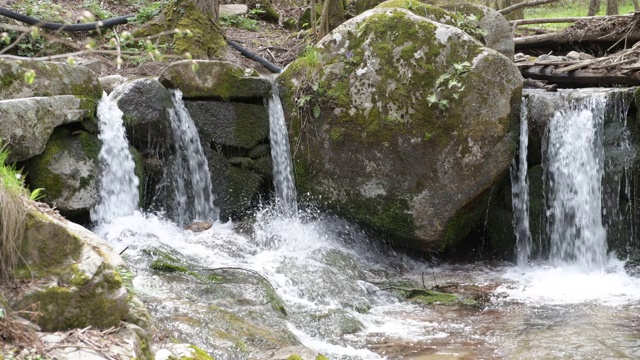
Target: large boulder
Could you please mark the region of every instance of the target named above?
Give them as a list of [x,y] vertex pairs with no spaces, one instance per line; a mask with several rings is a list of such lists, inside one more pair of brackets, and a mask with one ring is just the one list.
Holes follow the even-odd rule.
[[522,77],[510,59],[480,43],[459,29],[431,21],[402,9],[372,9],[346,22],[322,40],[315,51],[289,65],[279,79],[290,124],[292,148],[296,148],[294,163],[299,194],[308,194],[339,213],[389,236],[403,246],[427,251],[447,247],[466,235],[481,213],[473,202],[507,170],[515,151],[522,84]]
[[44,196],[42,200],[50,204],[54,204],[60,212],[69,218],[79,222],[87,222],[89,211],[95,205],[98,199],[98,180],[99,176],[98,159],[101,144],[96,135],[81,131],[72,133],[68,129],[58,128],[51,136],[44,151],[24,163],[27,174],[27,182],[32,189],[42,188]]
[[226,61],[185,61],[172,62],[161,74],[159,80],[166,88],[179,88],[183,93],[185,99],[192,98],[206,98],[222,100],[252,100],[264,98],[270,94],[272,86],[268,80],[259,76],[253,71],[248,70]]

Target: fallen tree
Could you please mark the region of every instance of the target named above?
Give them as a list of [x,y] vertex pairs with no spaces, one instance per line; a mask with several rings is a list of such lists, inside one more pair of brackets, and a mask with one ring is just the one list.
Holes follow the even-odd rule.
[[[635,13],[628,15],[622,15],[589,17],[582,19],[576,19],[576,24],[573,26],[558,32],[537,35],[527,36],[514,39],[516,52],[528,49],[563,46],[589,43],[598,45],[608,51],[617,44],[622,43],[625,48],[640,40],[640,13]],[[527,20],[519,20],[514,26],[527,22]],[[561,20],[552,19],[550,22],[560,22]]]

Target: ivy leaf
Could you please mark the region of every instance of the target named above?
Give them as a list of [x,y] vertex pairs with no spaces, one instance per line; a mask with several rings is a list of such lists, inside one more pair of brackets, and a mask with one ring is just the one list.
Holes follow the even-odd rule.
[[318,118],[320,116],[321,110],[319,106],[317,105],[315,105],[313,109],[313,114],[314,118]]
[[438,98],[436,94],[431,94],[426,98],[429,103],[430,106],[438,102]]

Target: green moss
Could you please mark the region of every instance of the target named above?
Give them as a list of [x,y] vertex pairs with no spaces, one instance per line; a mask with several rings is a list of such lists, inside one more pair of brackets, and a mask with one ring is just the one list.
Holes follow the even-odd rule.
[[49,170],[48,166],[57,162],[57,158],[64,150],[68,143],[67,139],[70,135],[70,131],[63,128],[57,128],[50,137],[44,150],[41,154],[30,159],[27,163],[26,170],[29,183],[34,187],[39,188],[43,188],[45,196],[43,200],[46,202],[52,202],[62,195],[64,184],[62,178],[57,174]]
[[190,356],[186,356],[180,357],[180,359],[178,360],[213,360],[215,359],[206,352],[200,348],[194,345],[190,345],[189,348],[193,350],[193,354]]
[[376,8],[403,8],[408,10],[412,12],[417,15],[429,18],[436,21],[441,21],[448,16],[452,16],[448,12],[442,9],[422,2],[417,0],[390,0],[382,3],[376,6]]
[[453,294],[424,289],[409,289],[405,290],[399,290],[400,295],[409,300],[428,305],[435,304],[453,304],[458,302],[459,298]]
[[71,267],[73,274],[70,280],[70,284],[74,286],[82,286],[87,283],[90,279],[89,278],[85,273],[80,270],[79,269],[78,264],[72,264]]
[[481,218],[486,212],[486,208],[488,205],[487,199],[489,195],[489,191],[485,191],[482,195],[479,196],[471,202],[460,209],[447,223],[439,244],[439,250],[445,250],[454,247],[457,243],[469,233],[471,229]]
[[289,360],[303,360],[303,358],[298,355],[293,354],[291,355],[286,359]]
[[85,155],[89,158],[97,162],[99,153],[101,148],[101,143],[99,139],[94,135],[84,131],[77,135]]
[[272,286],[267,282],[265,280],[263,285],[266,293],[267,298],[272,307],[277,311],[281,313],[286,316],[287,315],[287,311],[282,300],[275,291]]
[[16,79],[16,76],[12,73],[8,73],[0,78],[0,83],[1,83],[3,87],[7,88],[11,86]]
[[315,359],[316,360],[329,360],[329,358],[324,355],[320,354],[318,354]]
[[185,273],[189,272],[187,268],[161,259],[156,259],[151,263],[150,268],[154,270],[166,273],[173,273],[178,272]]

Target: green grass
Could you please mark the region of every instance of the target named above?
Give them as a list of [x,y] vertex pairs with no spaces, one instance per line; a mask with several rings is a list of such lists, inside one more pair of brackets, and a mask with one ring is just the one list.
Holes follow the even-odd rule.
[[[564,0],[544,6],[525,8],[525,19],[542,18],[553,18],[582,17],[587,16],[588,10],[588,1],[584,0],[574,0],[572,1]],[[522,27],[543,28],[541,29],[557,30],[565,28],[573,24],[571,23],[557,23],[553,24],[539,24],[522,26]],[[619,1],[619,14],[627,14],[635,11],[631,0]],[[606,15],[606,1],[601,1],[600,10],[597,15]]]

